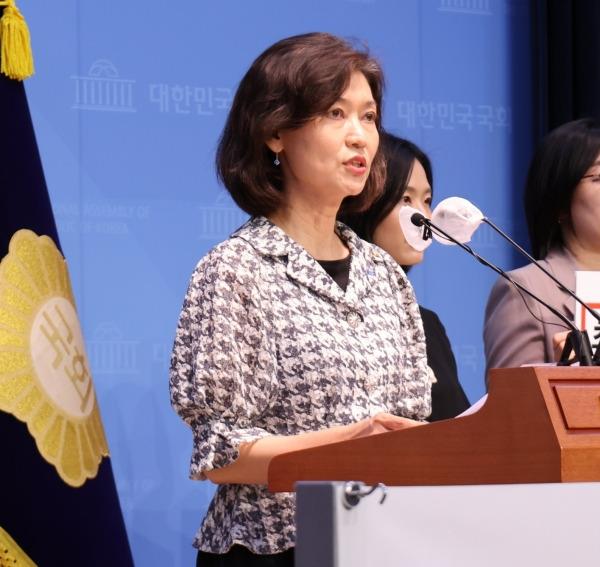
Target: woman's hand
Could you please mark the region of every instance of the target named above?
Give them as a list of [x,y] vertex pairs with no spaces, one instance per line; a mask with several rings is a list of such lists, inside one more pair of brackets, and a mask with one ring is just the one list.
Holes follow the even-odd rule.
[[554,360],[559,361],[563,352],[567,337],[570,331],[562,331],[564,332],[559,332],[553,335],[552,340],[554,351]]
[[361,437],[405,429],[426,424],[421,422],[384,412],[380,412],[374,416],[363,420],[355,424],[356,428],[356,437]]

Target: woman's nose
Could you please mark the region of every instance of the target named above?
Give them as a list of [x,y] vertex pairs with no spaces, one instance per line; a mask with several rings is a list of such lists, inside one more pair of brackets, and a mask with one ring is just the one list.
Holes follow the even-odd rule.
[[366,143],[366,138],[365,131],[363,126],[358,119],[351,119],[349,123],[349,130],[347,136],[347,145],[354,147],[364,147]]
[[431,209],[429,204],[425,202],[416,202],[414,206],[416,208],[424,215],[428,218],[432,217],[431,216]]

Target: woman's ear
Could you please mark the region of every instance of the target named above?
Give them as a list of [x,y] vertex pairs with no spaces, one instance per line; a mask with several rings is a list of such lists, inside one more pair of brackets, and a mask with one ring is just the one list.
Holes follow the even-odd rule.
[[283,143],[278,133],[274,133],[272,138],[268,139],[266,142],[266,144],[270,150],[274,153],[278,153],[282,152],[283,148]]

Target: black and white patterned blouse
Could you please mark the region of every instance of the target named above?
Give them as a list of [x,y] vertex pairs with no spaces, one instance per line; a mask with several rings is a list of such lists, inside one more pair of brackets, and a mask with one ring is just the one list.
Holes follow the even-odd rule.
[[[383,411],[423,421],[430,414],[430,383],[421,318],[410,284],[398,264],[382,250],[359,239],[350,229],[338,223],[338,233],[351,251],[350,277],[345,293],[304,249],[268,220],[261,217],[253,219],[202,258],[193,273],[180,317],[171,362],[170,385],[171,401],[176,411],[192,428],[194,441],[190,477],[204,480],[204,472],[228,465],[237,458],[239,445],[270,435],[290,435],[358,421]],[[240,544],[259,554],[277,553],[295,545],[295,501],[293,493],[270,493],[264,485],[220,485],[193,544],[199,549],[223,554],[234,544]]]

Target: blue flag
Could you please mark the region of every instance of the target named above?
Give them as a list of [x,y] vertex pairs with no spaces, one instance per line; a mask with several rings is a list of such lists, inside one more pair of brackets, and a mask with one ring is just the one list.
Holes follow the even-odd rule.
[[0,561],[14,559],[18,565],[36,565],[47,567],[134,566],[115,486],[107,445],[65,261],[62,254],[23,85],[0,74],[0,433],[2,441],[2,457],[0,461],[0,552],[5,554]]

